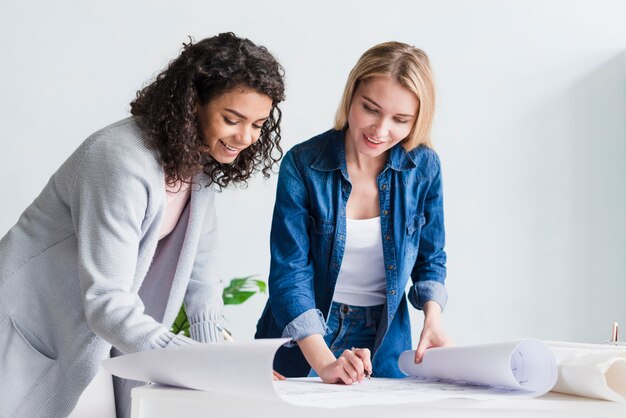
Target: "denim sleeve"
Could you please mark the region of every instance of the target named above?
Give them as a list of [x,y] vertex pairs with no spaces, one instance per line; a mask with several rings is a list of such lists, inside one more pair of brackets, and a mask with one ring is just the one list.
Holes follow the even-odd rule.
[[290,347],[296,345],[295,342],[314,334],[320,334],[324,336],[329,332],[322,314],[318,309],[311,309],[306,311],[289,323],[284,329],[282,334],[282,338],[291,338],[291,341],[284,345]]
[[421,230],[419,247],[416,262],[412,271],[411,277],[414,284],[409,290],[408,297],[412,305],[418,309],[422,309],[425,303],[432,300],[438,303],[443,311],[447,302],[447,292],[445,286],[446,271],[445,234],[443,208],[443,197],[441,173],[439,161],[435,154],[436,171],[426,193],[424,208],[425,223]]
[[284,334],[295,338],[319,332],[323,329],[323,320],[317,318],[315,314],[316,307],[313,282],[314,278],[313,264],[309,256],[309,240],[308,233],[309,213],[309,195],[301,173],[298,169],[294,152],[290,151],[285,155],[280,168],[270,238],[270,246],[271,258],[269,280],[269,299],[272,311],[277,324]]

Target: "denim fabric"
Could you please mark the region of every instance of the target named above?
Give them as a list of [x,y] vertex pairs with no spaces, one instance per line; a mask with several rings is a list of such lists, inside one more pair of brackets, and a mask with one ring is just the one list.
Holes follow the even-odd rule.
[[[327,332],[324,319],[328,317],[337,278],[345,250],[346,224],[346,206],[351,190],[345,159],[344,131],[330,130],[296,146],[287,153],[281,164],[270,238],[271,261],[269,283],[270,298],[257,326],[256,338],[288,337],[297,340],[313,334]],[[401,352],[412,347],[407,302],[404,291],[409,277],[413,283],[409,290],[408,299],[418,310],[430,299],[445,308],[447,293],[445,287],[446,263],[442,186],[439,158],[433,150],[422,146],[408,152],[399,144],[390,150],[387,162],[377,179],[385,266],[387,299],[374,344],[373,365],[379,376],[404,377],[398,367],[397,360]],[[275,358],[275,369],[287,376],[306,376],[309,368],[298,347],[281,347]]]
[[331,310],[328,317],[327,325],[330,331],[325,337],[325,341],[330,349],[337,358],[345,351],[354,347],[359,348],[367,348],[373,351],[377,331],[377,327],[384,309],[384,305],[365,307],[354,306],[333,302],[331,306]]
[[299,316],[292,321],[285,327],[281,336],[283,338],[291,338],[291,342],[287,343],[287,346],[292,346],[296,344],[295,342],[306,337],[316,333],[323,335],[327,335],[330,331],[324,324],[324,316],[318,309],[310,309]]
[[[343,352],[352,348],[369,348],[373,353],[377,331],[384,309],[384,305],[365,307],[356,306],[332,302],[331,309],[328,316],[327,325],[329,331],[324,338],[326,343],[336,358],[340,357]],[[308,376],[313,377],[318,376],[312,368]],[[373,376],[377,376],[375,369]]]

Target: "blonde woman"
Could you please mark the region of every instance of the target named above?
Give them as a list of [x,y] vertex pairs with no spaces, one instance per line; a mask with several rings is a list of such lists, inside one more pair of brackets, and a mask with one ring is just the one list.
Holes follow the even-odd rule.
[[324,382],[352,384],[371,374],[381,377],[404,377],[397,364],[400,353],[411,348],[411,329],[405,289],[409,277],[413,282],[407,297],[415,308],[423,310],[425,317],[415,360],[419,362],[426,348],[447,345],[440,315],[446,304],[443,202],[440,160],[431,147],[430,134],[434,111],[435,91],[429,60],[423,50],[398,42],[388,42],[373,47],[364,53],[350,74],[337,114],[334,128],[296,146],[287,153],[281,166],[271,233],[270,299],[257,326],[257,338],[288,337],[293,341],[279,350],[274,365],[277,371],[287,376],[319,375]]

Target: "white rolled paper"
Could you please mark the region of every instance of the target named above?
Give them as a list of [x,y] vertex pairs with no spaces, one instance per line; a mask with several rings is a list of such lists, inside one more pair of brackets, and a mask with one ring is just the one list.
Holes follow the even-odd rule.
[[533,396],[540,396],[551,390],[557,379],[557,369],[555,357],[547,345],[537,339],[523,339],[525,340],[480,345],[431,348],[426,351],[420,364],[414,364],[415,351],[406,351],[400,356],[399,367],[405,373],[411,376],[440,379],[448,381],[463,382],[499,387],[520,391],[522,395]]

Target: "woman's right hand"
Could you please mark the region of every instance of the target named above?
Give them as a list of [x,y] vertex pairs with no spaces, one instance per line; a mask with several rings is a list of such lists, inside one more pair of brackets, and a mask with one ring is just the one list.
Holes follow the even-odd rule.
[[298,341],[298,344],[308,362],[324,383],[336,383],[351,384],[357,382],[361,382],[366,375],[371,375],[372,370],[371,357],[370,349],[354,348],[350,350],[345,350],[337,360],[334,355],[328,347],[320,334],[314,334]]
[[339,358],[333,362],[321,368],[317,373],[324,383],[342,383],[348,385],[358,382],[362,382],[366,375],[370,375],[372,370],[370,349],[363,349],[358,348],[350,350],[345,350]]

